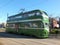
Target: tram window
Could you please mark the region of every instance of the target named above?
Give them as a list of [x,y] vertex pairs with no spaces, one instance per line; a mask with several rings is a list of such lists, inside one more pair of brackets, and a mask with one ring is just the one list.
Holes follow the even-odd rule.
[[14,27],[16,25],[14,24],[8,24],[7,27]]
[[44,26],[42,22],[40,24],[40,28],[44,28]]
[[34,22],[32,23],[33,27],[38,28],[43,28],[44,27],[43,23],[38,21],[39,22]]
[[21,27],[30,28],[44,28],[44,24],[42,22],[38,21],[36,22],[31,22],[21,23],[20,25]]
[[37,15],[42,15],[42,13],[41,12],[37,12],[36,15],[39,16]]
[[31,22],[30,24],[29,22],[30,27],[33,27]]
[[34,16],[35,14],[36,13],[32,13],[27,16],[31,17],[29,16]]
[[38,13],[37,11],[36,15],[40,15],[39,11]]
[[20,26],[21,27],[27,28],[30,27],[29,23],[21,23]]
[[18,18],[22,18],[22,16],[18,16]]
[[29,16],[32,16],[30,13]]
[[45,13],[44,11],[43,13],[47,15],[46,11]]
[[28,17],[28,14],[26,14],[22,16],[25,18]]
[[35,23],[33,23],[33,27],[37,28],[39,26]]
[[29,24],[25,24],[25,28],[27,28],[31,26]]
[[45,23],[45,25],[48,25],[48,23]]
[[18,17],[13,17],[16,18],[22,18],[22,16],[16,16]]
[[44,28],[44,26],[42,22],[41,22],[37,25],[41,28]]

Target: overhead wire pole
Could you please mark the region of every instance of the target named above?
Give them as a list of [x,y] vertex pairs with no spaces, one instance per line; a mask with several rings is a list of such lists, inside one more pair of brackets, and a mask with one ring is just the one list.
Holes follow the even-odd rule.
[[18,11],[22,11],[20,12],[22,13],[26,10],[23,8],[22,8]]

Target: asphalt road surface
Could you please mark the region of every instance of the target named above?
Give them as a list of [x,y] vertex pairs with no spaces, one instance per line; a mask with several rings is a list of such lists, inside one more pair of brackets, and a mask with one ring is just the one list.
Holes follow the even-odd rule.
[[60,45],[60,38],[57,38],[60,36],[56,37],[50,37],[46,39],[39,39],[34,37],[28,36],[18,35],[6,33],[7,32],[3,31],[5,29],[0,29],[0,42],[4,45]]

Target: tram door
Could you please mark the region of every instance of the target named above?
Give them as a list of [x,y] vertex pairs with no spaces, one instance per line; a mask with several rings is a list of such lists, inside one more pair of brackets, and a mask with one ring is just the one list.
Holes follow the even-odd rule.
[[18,33],[19,28],[19,24],[15,24],[16,33],[17,31]]

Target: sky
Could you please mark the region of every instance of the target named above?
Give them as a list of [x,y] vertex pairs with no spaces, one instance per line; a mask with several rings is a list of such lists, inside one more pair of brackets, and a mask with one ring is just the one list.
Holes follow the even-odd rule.
[[7,13],[9,17],[10,16],[20,13],[21,10],[19,9],[25,9],[25,11],[29,11],[37,9],[39,9],[44,11],[49,15],[47,16],[56,17],[56,16],[60,17],[59,14],[60,16],[60,0],[0,0],[0,23],[5,22],[6,22],[7,18]]

